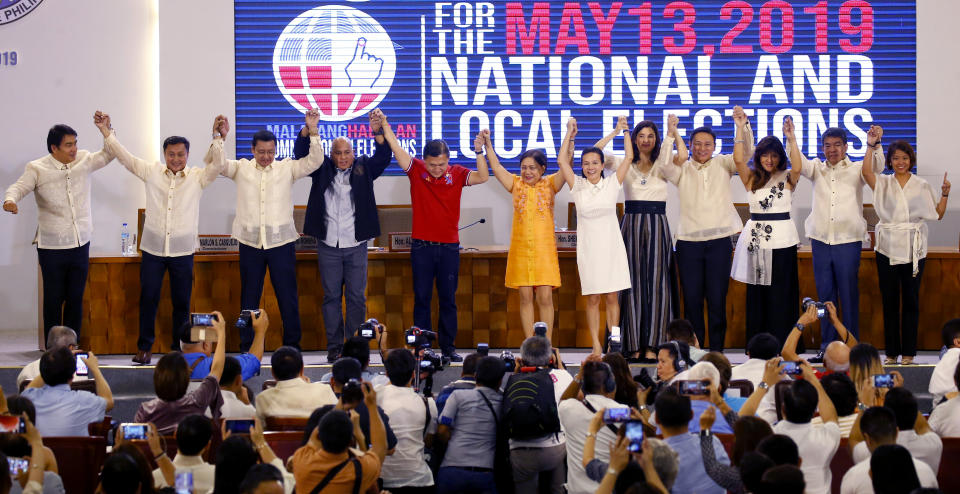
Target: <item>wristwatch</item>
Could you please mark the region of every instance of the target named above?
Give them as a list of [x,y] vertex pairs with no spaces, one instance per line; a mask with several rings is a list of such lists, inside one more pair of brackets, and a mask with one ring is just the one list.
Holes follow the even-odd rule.
[[796,323],[794,326],[794,328],[798,329],[801,333],[803,332],[805,327],[804,324],[800,323]]
[[712,433],[710,429],[701,429],[700,432],[700,436],[702,437],[706,437],[708,438],[712,436]]
[[214,132],[213,131],[212,136],[213,139],[222,138],[222,134],[218,132]]
[[769,386],[765,381],[761,381],[757,386],[758,389],[762,389],[766,390],[770,387]]

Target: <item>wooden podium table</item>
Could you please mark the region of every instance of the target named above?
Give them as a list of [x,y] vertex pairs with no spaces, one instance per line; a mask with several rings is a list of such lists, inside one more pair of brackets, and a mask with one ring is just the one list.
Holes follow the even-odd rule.
[[[507,251],[501,247],[462,250],[457,297],[459,330],[456,345],[464,351],[485,342],[494,348],[518,348],[524,338],[520,327],[518,291],[504,288]],[[139,282],[139,257],[93,257],[91,261],[84,302],[80,347],[104,354],[133,354],[137,351]],[[388,339],[390,348],[402,344],[402,331],[413,324],[413,299],[409,253],[369,252],[367,299],[368,317],[377,318],[389,328]],[[939,331],[944,321],[960,315],[957,305],[960,300],[960,252],[951,248],[931,248],[926,263],[921,294],[919,349],[934,350],[941,348]],[[237,351],[239,337],[232,325],[240,311],[240,279],[237,254],[195,255],[195,274],[191,309],[196,312],[222,311],[228,322],[228,350]],[[553,293],[556,312],[555,344],[560,347],[591,347],[585,317],[585,299],[580,296],[575,252],[559,252],[562,286]],[[301,346],[305,350],[325,350],[326,344],[321,313],[322,291],[315,253],[297,253],[297,270],[302,336]],[[863,251],[860,268],[860,338],[880,348],[884,347],[881,303],[873,251]],[[744,348],[745,285],[731,280],[727,303],[728,325],[726,347]],[[271,283],[267,276],[262,304],[271,319],[266,346],[270,351],[281,344],[281,319]],[[165,352],[170,339],[170,302],[168,284],[165,280],[158,315],[154,352]],[[810,250],[806,248],[799,252],[800,295],[816,298]],[[807,329],[804,339],[808,348],[819,344],[819,328]],[[436,295],[433,314],[436,322]]]

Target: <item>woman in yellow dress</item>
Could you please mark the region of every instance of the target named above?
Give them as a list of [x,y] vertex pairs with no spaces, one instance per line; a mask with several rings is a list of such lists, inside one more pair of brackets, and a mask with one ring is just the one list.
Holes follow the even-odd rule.
[[505,286],[519,290],[521,305],[520,312],[525,338],[532,336],[535,317],[534,300],[540,313],[540,319],[547,324],[547,338],[551,339],[554,320],[553,287],[560,287],[560,273],[554,231],[554,199],[564,182],[558,173],[544,176],[547,168],[547,157],[541,149],[530,149],[520,155],[520,175],[511,174],[501,165],[493,149],[489,130],[483,130],[478,135],[474,146],[478,161],[482,159],[484,147],[492,171],[500,183],[512,196],[514,210],[511,241],[507,262]]

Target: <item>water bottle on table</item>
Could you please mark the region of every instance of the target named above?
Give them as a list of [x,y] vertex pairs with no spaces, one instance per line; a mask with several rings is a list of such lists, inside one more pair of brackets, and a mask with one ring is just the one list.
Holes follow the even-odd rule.
[[133,240],[129,231],[128,224],[123,222],[121,230],[121,256],[135,256],[136,254]]

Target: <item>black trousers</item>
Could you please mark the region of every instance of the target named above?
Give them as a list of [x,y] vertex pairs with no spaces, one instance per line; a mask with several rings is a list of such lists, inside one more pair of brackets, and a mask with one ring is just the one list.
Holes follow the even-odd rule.
[[921,259],[918,264],[918,273],[914,277],[912,263],[891,265],[888,257],[876,251],[876,258],[879,286],[882,300],[885,341],[885,353],[887,357],[906,356],[916,356],[919,313],[919,289],[924,267],[925,260]]
[[693,326],[701,346],[705,346],[705,329],[703,313],[704,297],[707,304],[707,321],[709,329],[709,347],[711,351],[723,351],[726,328],[726,298],[732,261],[732,243],[729,237],[705,241],[677,241],[676,250],[679,274],[684,304],[684,317],[690,321]]
[[433,290],[435,283],[438,296],[438,328],[439,346],[444,354],[449,354],[455,351],[455,340],[458,329],[456,298],[456,291],[458,284],[459,262],[459,243],[437,243],[413,239],[410,256],[412,269],[412,277],[414,293],[414,324],[423,329],[432,329],[431,306]]
[[68,249],[50,249],[38,248],[38,260],[43,280],[43,324],[45,339],[53,326],[61,325],[69,327],[75,331],[79,338],[82,322],[82,303],[89,266],[89,242],[82,246]]
[[746,284],[746,343],[756,334],[766,332],[774,335],[782,345],[799,317],[799,288],[797,254],[797,246],[773,249],[772,254],[771,285]]
[[142,251],[140,276],[141,290],[139,305],[140,316],[139,321],[139,337],[137,343],[138,349],[142,351],[151,351],[155,335],[155,323],[164,275],[169,272],[169,282],[172,307],[171,350],[180,350],[180,331],[189,317],[194,265],[192,254],[183,256],[156,256]]
[[[282,345],[300,348],[301,330],[298,299],[296,271],[295,242],[268,249],[255,248],[239,243],[239,263],[241,279],[241,310],[258,309],[260,305],[266,271],[269,266],[271,280],[278,304],[283,325]],[[253,341],[253,329],[248,327],[240,331],[240,352],[248,351]]]

